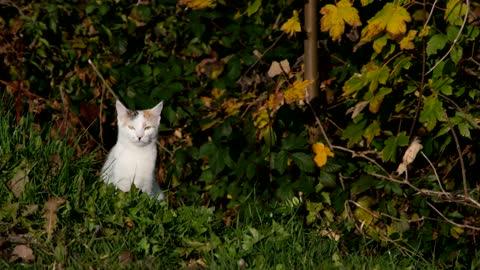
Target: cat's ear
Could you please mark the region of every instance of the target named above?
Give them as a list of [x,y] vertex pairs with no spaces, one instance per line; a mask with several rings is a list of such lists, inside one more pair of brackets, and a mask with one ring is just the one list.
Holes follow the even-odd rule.
[[128,110],[121,102],[117,100],[116,103],[116,107],[117,113],[119,118],[121,118],[127,114]]
[[161,113],[163,108],[163,101],[162,101],[156,105],[156,106],[149,110],[153,113],[151,114],[153,114],[157,116],[160,116]]

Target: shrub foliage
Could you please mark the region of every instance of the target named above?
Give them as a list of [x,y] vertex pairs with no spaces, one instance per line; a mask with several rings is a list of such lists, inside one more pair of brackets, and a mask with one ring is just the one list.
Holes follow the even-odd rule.
[[[51,123],[51,136],[64,136],[73,143],[78,134],[87,134],[82,149],[112,144],[115,139],[111,123],[114,118],[113,100],[117,97],[132,108],[145,108],[165,99],[160,142],[161,150],[159,177],[168,190],[171,205],[198,203],[219,208],[231,215],[250,198],[280,211],[291,206],[299,207],[306,224],[349,249],[358,249],[359,234],[370,239],[372,251],[394,246],[407,255],[434,257],[442,264],[466,264],[479,259],[476,241],[480,228],[477,154],[480,150],[478,141],[480,57],[478,53],[479,19],[477,2],[456,0],[419,2],[402,0],[394,1],[318,1],[318,77],[316,82],[304,78],[304,60],[311,56],[303,52],[304,1],[214,1],[210,0],[120,1],[4,1],[0,7],[1,55],[0,87],[14,97],[17,122],[27,110],[35,113],[40,124]],[[304,88],[316,84],[315,96],[307,95]]]

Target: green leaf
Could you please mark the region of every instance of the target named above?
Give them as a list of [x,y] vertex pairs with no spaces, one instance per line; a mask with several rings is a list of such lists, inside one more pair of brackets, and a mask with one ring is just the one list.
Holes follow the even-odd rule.
[[431,131],[436,125],[438,121],[444,120],[444,114],[443,103],[439,100],[437,95],[433,94],[424,100],[424,104],[423,108],[420,113],[419,120],[421,122],[425,125],[428,131]]
[[433,36],[432,36],[428,42],[427,41],[426,53],[427,51],[427,56],[430,56],[437,53],[438,50],[442,50],[445,46],[447,44],[448,38],[446,35],[442,34],[437,34]]
[[255,0],[253,3],[251,2],[248,3],[247,11],[247,15],[250,16],[257,12],[260,7],[262,3],[262,0]]
[[287,151],[304,149],[307,142],[304,136],[298,136],[293,133],[291,133],[286,137],[282,139],[281,147],[282,149]]
[[381,37],[374,40],[373,45],[372,44],[374,51],[378,54],[380,54],[387,43],[388,39],[389,41],[389,36],[386,34]]
[[281,151],[277,153],[272,153],[271,166],[272,169],[276,170],[281,174],[283,174],[288,166],[288,153],[285,151]]
[[366,191],[375,186],[378,181],[378,180],[373,177],[369,175],[362,175],[356,180],[352,184],[350,192],[355,195],[361,194],[362,193]]
[[377,113],[379,111],[381,103],[386,95],[392,92],[392,88],[382,87],[378,91],[374,93],[369,91],[365,94],[364,99],[369,102],[369,111],[373,113]]
[[349,124],[345,129],[341,138],[345,140],[346,139],[348,139],[347,147],[351,147],[362,140],[362,137],[364,133],[366,124],[367,124],[368,119],[364,119],[356,123]]
[[458,34],[459,30],[459,27],[455,26],[448,26],[446,32],[448,39],[449,42],[453,43]]
[[465,3],[462,2],[464,1],[458,0],[448,0],[445,11],[444,19],[448,22],[453,25],[461,25],[463,21],[464,15],[465,17],[467,7]]
[[366,81],[364,76],[361,74],[356,73],[346,82],[345,83],[343,87],[343,95],[348,96],[353,94],[357,92],[367,85],[367,81]]
[[302,152],[296,152],[291,155],[291,157],[294,163],[298,166],[300,170],[304,172],[313,173],[315,169],[315,164],[314,166],[313,158],[309,155],[306,154]]
[[366,140],[368,145],[370,145],[370,144],[374,138],[375,137],[380,135],[381,134],[381,130],[380,123],[378,120],[374,120],[365,130],[363,136]]
[[450,53],[450,57],[452,61],[456,64],[462,59],[463,53],[463,48],[459,46],[455,46]]
[[392,136],[388,138],[385,142],[385,146],[383,150],[382,151],[382,160],[385,162],[389,161],[396,162],[397,150],[398,147],[408,145],[409,141],[409,137],[407,136],[405,131],[403,131],[396,136]]

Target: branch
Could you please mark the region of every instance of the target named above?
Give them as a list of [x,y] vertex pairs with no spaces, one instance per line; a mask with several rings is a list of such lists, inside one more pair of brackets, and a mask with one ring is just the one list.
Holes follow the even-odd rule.
[[473,226],[464,224],[460,224],[453,221],[449,219],[444,215],[436,208],[431,204],[428,202],[426,202],[435,212],[443,218],[443,220],[451,224],[460,228],[476,230],[480,231],[480,228],[478,227]]
[[91,65],[95,72],[100,78],[106,87],[109,91],[114,97],[117,100],[119,100],[118,96],[115,93],[110,87],[107,83],[106,81],[93,62],[89,59],[88,58],[88,63]]
[[457,35],[453,41],[453,42],[446,54],[427,72],[426,75],[430,74],[440,63],[444,61],[446,57],[450,54],[453,49],[458,41],[459,37],[460,37],[465,26],[466,25],[469,12],[470,8],[470,4],[469,0],[466,0],[466,12],[464,17],[463,22],[461,26],[459,31],[458,31]]

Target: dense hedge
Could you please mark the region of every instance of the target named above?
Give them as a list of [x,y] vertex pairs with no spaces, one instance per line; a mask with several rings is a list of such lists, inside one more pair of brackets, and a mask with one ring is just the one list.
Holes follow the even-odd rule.
[[[342,242],[346,248],[355,249],[359,233],[373,240],[372,249],[395,246],[405,253],[428,257],[433,256],[442,264],[466,264],[479,259],[476,240],[480,227],[478,195],[478,162],[479,92],[478,4],[453,0],[444,3],[401,1],[357,1],[319,2],[319,98],[309,101],[303,90],[310,82],[303,79],[303,36],[294,25],[303,20],[303,1],[237,1],[233,4],[222,1],[65,1],[40,0],[7,2],[0,5],[1,56],[0,87],[16,98],[17,119],[27,110],[35,112],[41,124],[52,123],[55,135],[68,134],[72,140],[79,134],[88,133],[85,148],[111,146],[115,139],[113,99],[117,96],[131,108],[146,108],[164,100],[160,145],[162,149],[159,174],[165,188],[170,190],[169,201],[174,205],[197,202],[223,209],[237,209],[246,199],[253,198],[265,204],[299,207],[307,225],[324,230],[325,236]],[[279,72],[271,73],[272,62],[284,60]],[[403,157],[407,147],[417,155],[415,160]],[[403,161],[407,172],[399,175],[395,171]],[[419,142],[423,148],[419,153],[408,147]],[[95,67],[106,80],[101,79]]]

